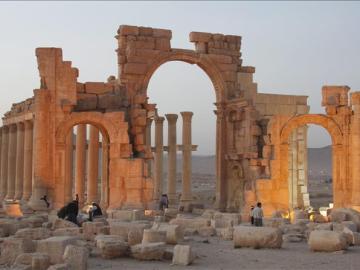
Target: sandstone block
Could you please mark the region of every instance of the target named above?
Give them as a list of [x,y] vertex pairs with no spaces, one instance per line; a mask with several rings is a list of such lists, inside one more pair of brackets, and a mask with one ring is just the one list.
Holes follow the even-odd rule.
[[50,259],[49,255],[41,253],[34,253],[32,256],[31,265],[32,269],[41,270],[47,270],[50,265]]
[[70,270],[70,268],[68,264],[54,264],[56,265],[52,265],[46,270]]
[[156,37],[166,38],[171,39],[172,35],[172,34],[171,30],[163,29],[153,29],[153,36]]
[[17,256],[23,253],[29,253],[33,252],[35,248],[32,240],[23,238],[6,238],[2,244],[0,262],[0,264],[4,264],[11,265],[14,263]]
[[308,213],[308,212],[301,210],[297,210],[297,209],[293,211],[290,214],[290,218],[292,223],[296,223],[298,219],[303,220],[307,220],[309,218]]
[[106,241],[102,243],[101,248],[101,254],[102,258],[107,259],[113,259],[123,257],[127,255],[129,246],[128,245],[126,242],[120,241],[113,242],[111,241]]
[[50,257],[50,261],[52,265],[53,264],[61,263],[63,259],[63,255],[66,247],[68,245],[75,244],[77,239],[76,237],[68,236],[55,236],[47,239],[41,240],[40,240],[37,245],[37,251],[39,252],[48,253]]
[[147,66],[146,64],[136,63],[128,63],[124,65],[124,72],[130,74],[141,74],[139,75],[145,74],[147,70]]
[[112,85],[108,83],[98,82],[86,82],[84,85],[85,92],[89,94],[102,94],[106,93],[111,92],[113,91],[113,87]]
[[287,224],[290,222],[286,219],[280,218],[266,218],[262,221],[264,221],[264,226],[278,228],[280,228],[282,225]]
[[135,259],[142,260],[162,260],[163,257],[165,252],[166,247],[165,243],[161,242],[163,243],[154,243],[138,244],[131,247],[131,254]]
[[309,248],[313,251],[321,251],[332,252],[347,249],[348,245],[347,239],[344,233],[337,232],[325,230],[315,230],[310,233],[310,234],[308,242]]
[[118,30],[118,34],[122,36],[132,35],[135,36],[139,35],[139,28],[135,26],[123,25],[121,25]]
[[214,236],[216,235],[216,231],[215,228],[211,227],[203,227],[198,230],[198,234],[203,237],[207,237]]
[[65,251],[63,256],[64,262],[68,264],[72,270],[86,270],[87,268],[87,260],[89,256],[89,252],[87,248],[83,247],[80,247],[72,245],[68,245],[67,247],[66,245]]
[[182,228],[178,225],[170,225],[165,223],[162,223],[158,224],[154,224],[154,227],[153,225],[152,229],[166,232],[166,243],[169,244],[176,244],[182,241],[184,236],[184,234]]
[[52,232],[53,236],[80,236],[81,232],[81,229],[78,227],[70,227],[66,228],[59,228]]
[[304,239],[304,235],[302,234],[291,233],[289,234],[284,234],[283,237],[283,241],[286,242],[296,243],[297,242],[302,242]]
[[166,231],[162,231],[151,229],[145,229],[143,233],[143,237],[142,242],[144,244],[149,243],[164,242],[165,244],[166,240]]
[[66,220],[60,219],[56,219],[53,223],[52,230],[55,230],[60,228],[77,227],[78,227],[77,225],[73,223]]
[[181,265],[185,266],[190,265],[193,261],[195,256],[193,255],[192,251],[191,246],[187,245],[176,245],[174,248],[173,258],[172,263],[175,265]]
[[171,224],[180,225],[184,230],[187,229],[193,229],[198,230],[203,227],[209,227],[211,224],[211,220],[209,219],[204,218],[200,217],[196,218],[180,217],[175,218],[177,219],[173,219],[168,223]]
[[125,239],[123,237],[116,235],[99,235],[95,237],[95,242],[97,247],[101,249],[105,242],[125,242]]
[[104,223],[102,222],[97,222],[93,221],[95,222],[84,222],[82,226],[83,228],[84,238],[87,240],[94,240],[95,236],[97,235],[98,229],[99,228],[104,226]]
[[48,229],[40,227],[41,228],[35,228],[21,229],[16,232],[15,237],[18,238],[24,238],[32,240],[39,240],[49,238],[51,235],[51,231]]
[[42,224],[45,222],[43,218],[38,216],[34,216],[21,220],[21,222],[22,224],[27,227],[32,228],[42,227]]
[[339,208],[335,209],[332,209],[330,216],[330,220],[333,222],[352,221],[357,225],[357,229],[359,232],[360,228],[360,213],[357,211],[353,209],[347,208]]
[[212,34],[211,33],[199,32],[192,32],[189,34],[189,38],[190,42],[209,42],[211,40],[212,36]]
[[354,222],[350,221],[344,221],[340,223],[336,222],[333,222],[332,225],[332,229],[335,231],[343,231],[345,227],[346,228],[347,228],[354,232],[357,232],[357,226]]
[[100,109],[107,109],[109,110],[114,109],[118,109],[122,107],[122,98],[121,96],[110,93],[106,94],[98,95],[98,100],[97,107]]
[[239,226],[235,226],[234,229],[233,242],[234,240],[234,247],[241,247],[264,248],[281,248],[282,244],[282,233],[280,229],[268,227],[261,227]]
[[130,246],[141,243],[143,238],[143,235],[144,227],[140,227],[138,226],[136,227],[130,228],[130,229],[128,233],[128,243]]
[[227,228],[222,228],[216,229],[216,232],[217,236],[221,237],[224,240],[233,240],[233,235],[234,229],[233,227],[229,227]]
[[76,110],[81,111],[85,111],[96,110],[98,102],[98,98],[97,95],[93,94],[79,94],[78,93],[77,98]]

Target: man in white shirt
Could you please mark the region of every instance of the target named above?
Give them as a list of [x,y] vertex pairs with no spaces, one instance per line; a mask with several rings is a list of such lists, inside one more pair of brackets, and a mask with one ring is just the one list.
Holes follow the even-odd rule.
[[258,202],[256,207],[253,209],[252,214],[252,215],[254,219],[254,225],[257,226],[263,226],[263,224],[262,220],[264,215],[263,214],[262,206],[261,202]]

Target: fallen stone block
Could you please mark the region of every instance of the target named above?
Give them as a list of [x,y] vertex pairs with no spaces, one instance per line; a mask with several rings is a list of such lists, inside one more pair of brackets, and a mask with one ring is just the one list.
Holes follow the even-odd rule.
[[82,225],[84,237],[86,240],[93,241],[95,237],[98,233],[99,229],[100,228],[104,226],[104,223],[102,222],[84,222]]
[[46,228],[39,227],[37,228],[33,228],[21,229],[16,232],[15,235],[16,238],[26,238],[32,240],[39,240],[48,238],[51,236],[51,232],[50,230]]
[[15,261],[18,256],[23,253],[29,253],[34,252],[35,248],[34,243],[32,240],[23,238],[15,238],[11,237],[4,240],[2,244],[0,262],[0,264],[12,265]]
[[202,215],[201,216],[206,219],[212,219],[214,217],[215,213],[219,213],[215,210],[209,209],[205,209]]
[[289,220],[281,218],[267,218],[263,219],[264,226],[268,227],[279,228],[284,225],[287,224],[289,224]]
[[360,245],[360,233],[356,232],[353,231],[346,227],[344,227],[342,232],[344,233],[347,239],[349,245],[356,246]]
[[174,247],[173,258],[172,263],[175,265],[181,265],[185,266],[190,265],[193,261],[195,257],[192,252],[191,246],[187,245],[177,245]]
[[180,225],[184,230],[187,229],[193,229],[198,230],[203,227],[209,227],[211,224],[211,220],[200,217],[196,218],[182,217],[178,217],[174,219],[172,219],[169,223],[169,224]]
[[52,232],[53,236],[75,236],[80,237],[81,233],[81,228],[77,227],[68,227],[66,228],[59,228]]
[[142,242],[143,244],[148,243],[166,242],[166,231],[162,231],[153,229],[145,229],[143,232],[143,237]]
[[224,240],[233,240],[233,236],[234,228],[232,227],[227,227],[229,228],[224,228],[216,229],[216,235],[223,239]]
[[49,255],[41,253],[35,253],[32,255],[32,259],[31,263],[32,269],[41,270],[47,270],[50,265],[50,259]]
[[283,237],[283,241],[286,242],[295,243],[302,242],[305,238],[306,237],[302,234],[298,234],[294,233],[296,234],[284,234]]
[[216,234],[216,230],[212,227],[203,227],[198,230],[198,234],[203,237],[208,237],[217,235]]
[[162,260],[163,257],[165,252],[166,247],[165,243],[147,243],[145,244],[138,244],[131,247],[131,254],[135,259],[142,260]]
[[105,259],[113,259],[127,256],[129,248],[128,244],[126,242],[118,241],[114,242],[110,241],[104,241],[101,245],[101,257]]
[[68,264],[54,264],[56,265],[52,265],[46,270],[70,270],[70,268]]
[[166,243],[169,244],[177,244],[182,241],[183,241],[184,234],[182,229],[181,226],[177,225],[173,225],[164,223],[159,223],[161,224],[154,224],[152,228],[152,229],[166,232]]
[[310,250],[315,251],[320,251],[331,252],[343,250],[347,249],[348,245],[347,237],[346,237],[345,233],[326,230],[315,230],[310,233],[308,243]]
[[74,227],[78,227],[77,225],[69,221],[62,219],[58,219],[54,220],[54,221],[52,225],[52,230],[55,230],[61,228]]
[[177,214],[179,213],[178,209],[172,208],[165,208],[164,213],[164,214],[166,221],[170,221],[171,219],[176,218]]
[[307,211],[301,210],[295,209],[297,210],[293,210],[290,214],[290,219],[293,224],[295,224],[299,219],[304,220],[305,218],[305,220],[309,219],[309,215]]
[[122,237],[118,235],[99,235],[95,237],[95,243],[97,248],[101,249],[105,242],[114,242],[112,243],[121,242],[125,242],[125,239]]
[[235,226],[234,229],[233,240],[235,248],[240,247],[264,248],[281,248],[282,244],[282,233],[280,229],[268,227],[261,227],[239,226]]
[[332,209],[330,216],[330,220],[333,222],[340,222],[347,221],[351,221],[355,223],[357,227],[357,231],[360,231],[360,212],[350,208],[339,208],[335,209]]
[[329,231],[333,230],[333,223],[321,223],[316,225],[315,226],[315,230],[331,230]]
[[67,245],[75,244],[78,238],[77,237],[69,236],[56,236],[46,239],[38,241],[37,246],[37,251],[40,252],[49,254],[51,264],[55,264],[62,263],[63,261],[63,256],[65,249]]
[[128,221],[128,222],[132,221],[141,220],[145,219],[145,212],[142,210],[109,210],[108,213],[108,217],[112,219],[115,219],[119,221]]
[[65,249],[63,257],[64,262],[68,264],[69,265],[71,269],[78,270],[86,270],[87,268],[87,260],[89,256],[89,252],[87,248],[83,247],[80,247],[72,245],[68,245]]
[[346,228],[347,228],[354,232],[357,232],[357,226],[354,222],[350,221],[344,221],[340,223],[336,222],[332,223],[332,229],[335,231],[343,231],[345,227]]
[[[128,240],[128,236],[130,231],[138,231],[142,233],[143,230],[151,227],[150,223],[125,222],[110,222],[110,235],[117,235],[122,236],[127,242]],[[133,232],[134,234],[136,233],[134,232]]]

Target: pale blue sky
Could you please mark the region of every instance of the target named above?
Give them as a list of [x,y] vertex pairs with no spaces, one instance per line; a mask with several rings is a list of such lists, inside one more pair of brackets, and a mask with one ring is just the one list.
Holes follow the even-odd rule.
[[[12,103],[22,100],[32,95],[32,90],[40,86],[34,48],[47,46],[62,47],[65,60],[71,60],[80,71],[79,81],[104,81],[109,75],[117,73],[116,44],[114,37],[119,24],[139,25],[171,29],[173,33],[172,46],[182,48],[194,48],[188,40],[189,31],[198,31],[242,35],[242,56],[245,65],[251,65],[256,67],[255,79],[261,92],[309,95],[310,112],[321,113],[321,86],[325,84],[347,84],[354,90],[360,90],[360,3],[356,2],[222,2],[39,2],[0,2],[0,75],[0,113],[2,114],[9,109]],[[197,67],[182,63],[175,62],[163,65],[153,76],[149,89],[150,101],[157,103],[161,113],[176,112],[183,110],[194,110],[194,143],[199,145],[199,154],[214,153],[214,133],[215,125],[213,113],[215,98],[211,83],[202,70]],[[330,142],[329,136],[322,130],[311,128],[309,135],[309,146],[323,146]]]

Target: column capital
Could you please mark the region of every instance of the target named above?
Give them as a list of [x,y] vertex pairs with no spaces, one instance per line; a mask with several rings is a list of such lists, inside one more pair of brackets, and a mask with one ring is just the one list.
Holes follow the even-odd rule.
[[161,116],[158,116],[154,118],[155,124],[162,124],[164,122],[165,118]]
[[185,112],[180,112],[180,114],[181,114],[184,121],[191,121],[192,115],[193,117],[193,112],[187,111],[183,111]]
[[176,114],[165,114],[166,118],[169,123],[176,123],[177,119],[178,119],[178,115]]

